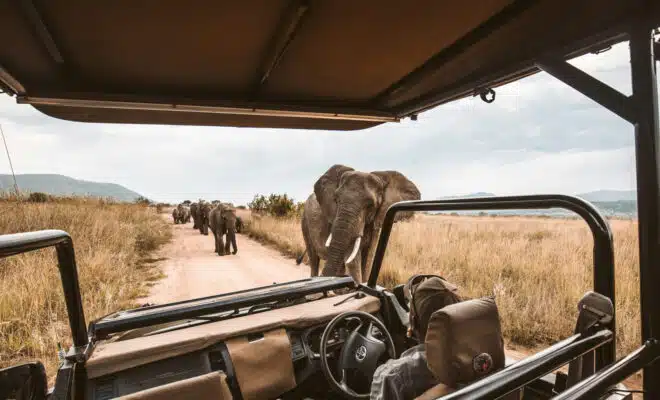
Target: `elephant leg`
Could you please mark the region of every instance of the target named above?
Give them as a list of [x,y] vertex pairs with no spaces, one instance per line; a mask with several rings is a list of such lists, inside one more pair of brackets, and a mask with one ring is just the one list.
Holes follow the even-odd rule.
[[230,254],[230,247],[231,243],[230,236],[228,232],[224,232],[226,233],[226,240],[224,248],[225,254]]
[[232,254],[237,254],[238,250],[237,246],[236,237],[237,236],[233,235],[232,234],[231,239],[233,250]]
[[217,255],[218,251],[217,235],[216,233],[212,231],[214,238],[214,251]]
[[217,243],[219,255],[225,255],[225,246],[223,240],[223,236],[220,232],[217,236],[218,244]]
[[320,262],[320,258],[316,253],[315,251],[310,249],[309,254],[310,273],[311,277],[313,277],[318,276],[319,272]]

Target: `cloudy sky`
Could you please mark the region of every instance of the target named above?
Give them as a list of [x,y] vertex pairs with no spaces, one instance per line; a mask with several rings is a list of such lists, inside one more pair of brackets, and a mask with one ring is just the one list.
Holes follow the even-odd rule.
[[[41,114],[28,105],[17,105],[12,98],[0,94],[0,121],[6,135],[16,173],[57,173],[81,179],[118,183],[158,201],[178,201],[203,197],[244,204],[256,193],[286,192],[298,200],[304,200],[311,191],[314,181],[333,163],[342,163],[360,170],[397,169],[417,183],[424,199],[486,191],[501,195],[531,193],[575,193],[603,189],[631,189],[635,187],[633,127],[559,81],[543,73],[498,89],[495,103],[487,104],[478,99],[467,99],[437,108],[420,115],[418,121],[407,121],[355,132],[337,132],[261,129],[89,124],[60,121]],[[631,94],[628,46],[626,42],[603,54],[586,56],[571,62],[626,94]],[[4,154],[0,153],[0,173],[9,173],[9,166]]]

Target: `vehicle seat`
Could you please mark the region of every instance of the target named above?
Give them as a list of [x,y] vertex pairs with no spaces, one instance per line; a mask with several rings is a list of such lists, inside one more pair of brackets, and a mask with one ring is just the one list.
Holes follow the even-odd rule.
[[[425,344],[428,367],[440,383],[419,396],[418,400],[434,399],[451,393],[505,367],[504,344],[498,310],[493,297],[483,297],[452,304],[434,312],[430,318],[425,340]],[[507,400],[522,398],[522,389],[502,398]]]
[[192,399],[201,400],[206,399],[231,400],[232,396],[226,380],[226,375],[219,371],[171,383],[130,394],[119,397],[122,400],[153,400],[176,399]]

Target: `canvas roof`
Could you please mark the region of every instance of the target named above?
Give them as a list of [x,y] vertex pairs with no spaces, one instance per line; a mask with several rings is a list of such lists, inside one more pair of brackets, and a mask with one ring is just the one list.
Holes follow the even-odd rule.
[[144,0],[140,1],[66,0],[0,0],[0,88],[51,116],[73,121],[351,130],[365,128],[415,115],[428,109],[537,72],[535,62],[541,57],[573,57],[625,40],[624,28],[642,15],[651,26],[660,26],[660,1],[632,0],[287,0]]

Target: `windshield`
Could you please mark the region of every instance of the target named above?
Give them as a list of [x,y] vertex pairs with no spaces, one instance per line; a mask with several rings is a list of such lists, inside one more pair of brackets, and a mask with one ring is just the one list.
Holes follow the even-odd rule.
[[[224,294],[235,299],[275,290],[307,287],[312,276],[349,276],[360,282],[367,281],[382,219],[389,206],[400,201],[547,193],[575,194],[595,204],[609,219],[616,236],[617,274],[623,275],[619,298],[629,322],[620,328],[621,352],[634,348],[639,333],[634,141],[629,124],[544,73],[497,89],[494,103],[483,102],[479,97],[467,98],[421,114],[417,118],[355,132],[78,123],[50,118],[5,96],[0,97],[0,119],[7,156],[0,179],[4,193],[0,225],[5,233],[44,229],[64,229],[73,236],[88,322],[107,315],[106,320],[120,320],[217,302],[218,297],[156,308],[152,306]],[[416,273],[438,273],[456,284],[466,296],[497,295],[506,337],[512,346],[526,350],[567,336],[573,330],[575,301],[591,286],[591,240],[585,224],[558,210],[525,211],[402,214],[393,231],[377,283],[391,289]],[[59,279],[49,256],[39,253],[1,261],[0,290],[0,367],[24,356],[48,351],[61,341],[66,344],[66,318],[60,297]],[[571,63],[629,95],[628,45],[623,43],[602,54],[583,56]],[[45,321],[59,321],[35,343],[23,340]]]

